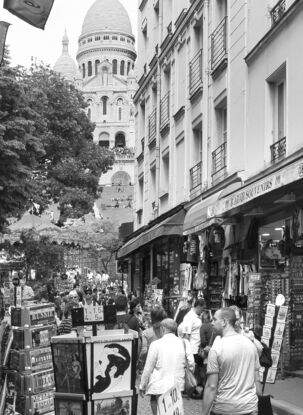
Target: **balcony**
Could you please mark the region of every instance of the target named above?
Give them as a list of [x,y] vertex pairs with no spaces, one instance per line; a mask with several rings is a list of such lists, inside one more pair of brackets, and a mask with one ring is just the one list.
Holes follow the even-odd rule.
[[130,147],[122,147],[116,146],[118,147],[113,147],[112,150],[114,152],[115,156],[115,160],[117,161],[134,160],[135,155],[135,151],[134,148]]
[[201,49],[190,62],[189,64],[190,68],[190,77],[189,82],[190,80],[189,89],[190,96],[191,98],[195,95],[201,92],[202,92],[203,83],[202,76],[202,56],[203,50]]
[[270,12],[271,18],[272,26],[276,24],[283,16],[285,12],[286,8],[286,0],[280,0],[272,9]]
[[169,92],[161,99],[160,104],[160,131],[161,135],[164,135],[169,129],[169,121],[170,113],[169,109],[170,99],[170,92]]
[[226,152],[227,144],[225,141],[224,143],[220,145],[217,149],[212,152],[212,179],[213,185],[219,182],[225,178],[226,174]]
[[212,74],[214,77],[217,73],[222,71],[227,65],[227,49],[226,45],[227,31],[227,17],[226,15],[214,31],[211,36],[211,64]]
[[286,137],[283,137],[283,138],[276,142],[270,146],[271,156],[271,162],[274,163],[278,162],[279,161],[286,156]]
[[153,147],[155,145],[156,141],[156,107],[152,112],[148,118],[148,143],[149,147]]
[[201,193],[202,175],[202,162],[200,161],[194,166],[190,169],[190,198],[192,199],[197,196]]

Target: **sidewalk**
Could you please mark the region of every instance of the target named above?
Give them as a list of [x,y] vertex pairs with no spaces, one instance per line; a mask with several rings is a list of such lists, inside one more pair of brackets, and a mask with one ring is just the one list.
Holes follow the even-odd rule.
[[288,377],[283,380],[277,380],[275,384],[266,384],[264,394],[267,395],[269,394],[273,396],[272,404],[274,411],[276,415],[303,415],[303,379],[299,377]]

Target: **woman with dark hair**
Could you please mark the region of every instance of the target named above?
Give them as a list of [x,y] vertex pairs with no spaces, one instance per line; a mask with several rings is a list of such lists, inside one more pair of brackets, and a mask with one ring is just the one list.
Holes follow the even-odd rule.
[[134,316],[137,320],[139,325],[140,331],[145,329],[144,322],[143,310],[142,309],[141,302],[138,298],[134,298],[129,304],[129,314]]
[[166,317],[167,319],[167,314],[165,310],[160,306],[155,306],[151,312],[151,319],[152,327],[149,328],[143,331],[142,336],[142,340],[141,349],[139,354],[138,365],[138,370],[143,371],[148,351],[151,343],[156,340],[162,337],[161,323]]
[[102,355],[103,360],[99,360],[99,366],[100,374],[96,376],[97,381],[95,383],[93,389],[95,393],[100,393],[111,387],[111,389],[121,380],[126,370],[129,368],[131,359],[128,351],[125,347],[120,344],[116,343],[104,345],[104,351]]

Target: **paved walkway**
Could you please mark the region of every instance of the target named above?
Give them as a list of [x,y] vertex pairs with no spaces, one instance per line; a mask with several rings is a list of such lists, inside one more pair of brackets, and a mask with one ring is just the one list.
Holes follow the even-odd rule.
[[[184,408],[184,414],[187,415],[199,415],[201,411],[201,407],[202,401],[200,400],[196,400],[185,398],[183,398]],[[138,404],[138,410],[137,415],[152,415],[152,413],[150,407],[150,399],[147,397],[143,398],[143,399],[139,397]]]

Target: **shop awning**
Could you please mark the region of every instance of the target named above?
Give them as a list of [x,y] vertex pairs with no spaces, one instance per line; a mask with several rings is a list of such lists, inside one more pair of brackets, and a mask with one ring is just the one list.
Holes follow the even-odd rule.
[[182,235],[183,229],[183,224],[185,215],[185,211],[183,209],[166,219],[162,222],[158,224],[143,232],[137,236],[127,242],[120,248],[116,257],[120,258],[128,256],[132,252],[138,250],[141,246],[145,245],[156,239],[160,237],[174,235]]
[[187,235],[198,232],[206,228],[214,223],[222,222],[219,218],[214,217],[212,212],[210,209],[218,200],[221,194],[221,191],[207,198],[202,200],[190,208],[186,214],[183,227],[183,235]]

